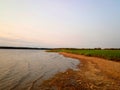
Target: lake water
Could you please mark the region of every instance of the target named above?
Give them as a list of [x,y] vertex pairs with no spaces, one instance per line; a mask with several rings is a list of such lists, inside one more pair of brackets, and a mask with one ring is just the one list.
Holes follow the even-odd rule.
[[42,81],[47,79],[53,76],[57,73],[59,72],[63,72],[68,69],[77,69],[77,65],[79,64],[79,61],[75,59],[69,58],[63,57],[65,56],[60,55],[57,53],[49,53],[42,50],[14,50],[0,49],[0,90],[35,90],[37,89]]

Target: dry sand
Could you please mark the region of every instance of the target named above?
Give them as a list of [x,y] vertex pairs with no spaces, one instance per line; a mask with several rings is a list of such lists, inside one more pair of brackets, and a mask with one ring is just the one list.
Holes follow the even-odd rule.
[[120,62],[116,62],[108,60],[95,57],[91,57],[80,55],[73,54],[69,53],[62,52],[59,54],[61,54],[67,57],[75,58],[80,60],[79,70],[75,71],[71,70],[67,70],[67,71],[63,73],[59,73],[52,78],[48,80],[44,81],[42,85],[40,85],[41,90],[120,90]]

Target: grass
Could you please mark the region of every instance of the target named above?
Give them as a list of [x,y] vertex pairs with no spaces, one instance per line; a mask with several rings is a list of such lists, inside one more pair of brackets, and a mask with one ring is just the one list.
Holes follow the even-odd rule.
[[115,61],[120,61],[120,50],[94,50],[96,49],[91,50],[85,49],[87,50],[75,49],[56,49],[51,51],[60,52],[65,52],[70,53],[83,55],[90,56],[98,57],[107,59]]

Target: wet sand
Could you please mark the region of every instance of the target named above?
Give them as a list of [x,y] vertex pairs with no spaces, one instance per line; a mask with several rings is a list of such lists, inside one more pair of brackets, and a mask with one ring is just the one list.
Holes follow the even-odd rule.
[[120,90],[120,62],[116,62],[108,60],[95,57],[91,57],[80,55],[79,55],[68,53],[63,52],[59,54],[61,54],[65,56],[65,57],[69,57],[79,59],[81,63],[79,65],[80,70],[76,71],[70,69],[63,73],[59,73],[57,74],[52,78],[43,82],[41,86],[40,84],[41,90],[73,90]]
[[56,73],[60,72],[64,72],[68,69],[76,69],[78,64],[79,64],[79,61],[75,59],[68,58],[62,57],[64,56],[57,54],[59,53],[49,53],[44,51],[38,50],[8,50],[0,49],[0,90],[41,90],[39,86],[45,80],[49,79],[49,78],[54,76]]

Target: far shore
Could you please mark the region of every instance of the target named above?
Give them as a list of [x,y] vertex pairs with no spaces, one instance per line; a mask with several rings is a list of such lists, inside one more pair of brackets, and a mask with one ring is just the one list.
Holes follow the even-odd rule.
[[33,50],[52,50],[52,48],[44,48],[32,47],[20,47],[8,46],[0,46],[0,49],[20,49]]
[[51,89],[60,90],[120,90],[120,62],[111,61],[109,60],[96,57],[90,57],[82,55],[79,55],[70,53],[62,52],[58,52],[61,54],[65,56],[65,57],[69,57],[74,58],[80,60],[81,63],[79,65],[79,70],[75,71],[71,70],[67,70],[66,72],[62,72],[57,74],[52,78],[43,82],[40,86],[42,90],[46,89],[53,90]]

